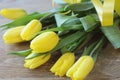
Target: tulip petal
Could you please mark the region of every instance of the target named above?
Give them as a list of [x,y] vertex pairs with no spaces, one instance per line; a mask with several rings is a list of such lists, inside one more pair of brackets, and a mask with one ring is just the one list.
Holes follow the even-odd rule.
[[9,19],[10,19],[14,20],[24,16],[27,15],[26,11],[22,9],[18,8],[5,8],[1,10],[0,13],[1,15]]
[[58,36],[55,32],[49,31],[50,32],[45,32],[39,35],[31,41],[30,48],[32,49],[37,53],[42,53],[47,52],[51,50],[57,45],[59,41],[59,37]]
[[42,55],[38,58],[40,59],[38,60],[32,64],[29,68],[32,69],[34,69],[40,66],[45,63],[49,60],[51,55],[49,54],[47,55]]
[[81,57],[72,67],[68,70],[66,76],[71,77],[73,77],[74,72],[78,71],[77,70],[78,67],[79,69],[79,67],[85,58],[86,57]]
[[74,80],[81,80],[85,79],[85,77],[89,74],[92,69],[94,65],[94,61],[92,57],[90,56],[83,56],[81,57],[80,57],[78,61],[69,69],[66,75]]
[[4,42],[7,44],[11,44],[16,43],[23,42],[25,41],[21,38],[20,34],[24,27],[25,26],[21,26],[13,28],[12,28],[6,31],[3,36]]
[[22,39],[28,41],[34,38],[36,34],[36,33],[40,31],[42,27],[42,25],[38,20],[34,19],[28,23],[24,28],[21,33],[21,35]]
[[68,52],[64,54],[57,60],[57,61],[50,70],[52,72],[56,74],[54,75],[62,76],[66,75],[65,74],[72,65],[74,63],[75,59],[75,57],[73,53]]

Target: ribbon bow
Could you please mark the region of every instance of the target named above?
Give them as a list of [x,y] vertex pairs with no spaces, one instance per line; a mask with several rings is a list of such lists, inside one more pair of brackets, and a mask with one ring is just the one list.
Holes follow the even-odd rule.
[[103,5],[101,1],[102,0],[91,0],[93,4],[94,5],[98,15],[101,22],[102,26],[108,26],[113,25],[114,11],[115,10],[118,14],[119,16],[120,14],[120,10],[119,6],[120,0],[104,0]]

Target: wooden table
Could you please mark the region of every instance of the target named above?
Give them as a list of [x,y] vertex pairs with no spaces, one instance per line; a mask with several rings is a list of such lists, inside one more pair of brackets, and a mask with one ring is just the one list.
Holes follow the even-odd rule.
[[[70,80],[69,78],[63,77],[57,77],[52,74],[49,70],[51,67],[53,65],[59,56],[59,54],[54,54],[52,58],[45,64],[37,69],[33,70],[26,69],[23,67],[24,59],[23,57],[20,57],[12,55],[7,55],[8,52],[13,51],[21,50],[26,49],[29,47],[29,43],[16,44],[8,45],[5,44],[2,38],[4,31],[0,33],[0,80]],[[90,74],[86,79],[87,80],[120,80],[120,49],[116,50],[109,44],[100,54],[97,62],[93,70]],[[10,8],[16,7],[23,8],[29,13],[33,11],[44,11],[48,10],[52,8],[51,5],[51,0],[0,0],[0,9],[8,7]],[[0,24],[2,24],[7,22],[10,21],[0,16]],[[57,55],[58,57],[56,57]]]

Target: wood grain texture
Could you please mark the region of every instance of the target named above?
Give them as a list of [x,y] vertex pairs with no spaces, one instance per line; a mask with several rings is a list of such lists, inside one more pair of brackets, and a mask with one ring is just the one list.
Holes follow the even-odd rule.
[[[20,57],[12,55],[9,55],[5,54],[11,51],[14,51],[26,49],[29,47],[29,43],[15,44],[10,45],[6,45],[3,41],[2,36],[4,32],[4,31],[0,33],[0,80],[70,80],[69,78],[63,77],[57,77],[52,74],[49,70],[51,67],[55,62],[59,56],[59,54],[55,53],[53,55],[51,59],[45,64],[37,69],[33,70],[26,69],[23,67],[24,59],[23,57]],[[120,49],[116,50],[109,44],[100,54],[97,62],[93,70],[90,74],[86,79],[87,80],[120,80]],[[33,11],[44,11],[48,10],[52,8],[51,5],[51,0],[0,0],[0,9],[8,7],[16,7],[23,8],[29,12],[29,13]],[[2,24],[7,22],[10,21],[0,16],[0,24]]]

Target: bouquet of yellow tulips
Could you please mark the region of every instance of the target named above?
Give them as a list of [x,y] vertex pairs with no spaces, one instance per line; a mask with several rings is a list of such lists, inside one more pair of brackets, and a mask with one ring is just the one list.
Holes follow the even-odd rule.
[[[51,68],[50,71],[56,75],[57,76],[65,76],[69,77],[73,80],[84,80],[91,71],[92,70],[97,59],[99,53],[103,48],[103,46],[109,42],[113,45],[115,49],[120,48],[120,35],[119,24],[120,20],[119,16],[120,14],[120,10],[119,6],[120,0],[53,0],[53,6],[55,2],[61,6],[59,8],[55,8],[49,11],[45,12],[34,12],[30,14],[28,14],[25,10],[18,8],[7,8],[0,10],[0,14],[4,17],[12,20],[12,21],[6,24],[0,25],[1,30],[2,29],[7,29],[3,36],[4,42],[7,44],[14,44],[24,42],[30,42],[30,48],[26,50],[11,52],[8,54],[13,54],[25,57],[25,61],[24,66],[26,68],[33,69],[37,68],[47,62],[51,57],[53,52],[59,51],[59,53],[62,53],[61,56]],[[80,56],[82,56],[78,58],[76,58],[76,54]],[[82,50],[82,54],[80,54],[81,52]]]

